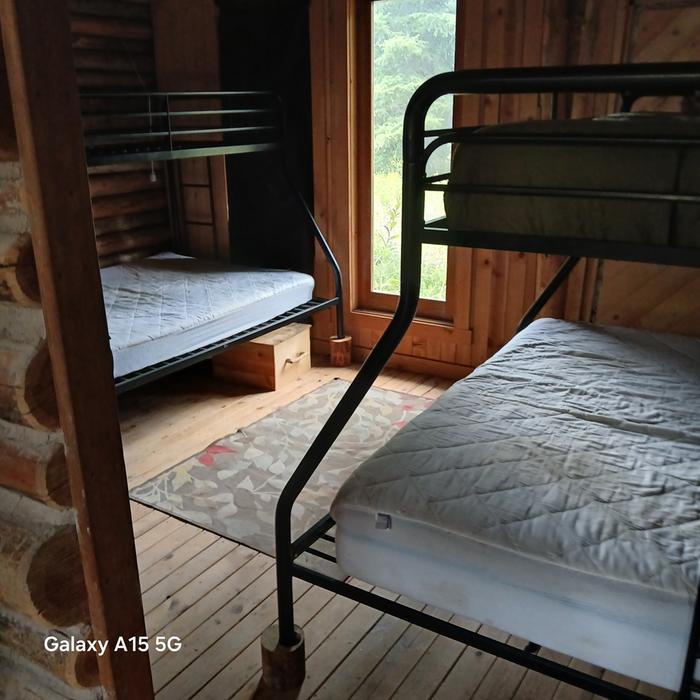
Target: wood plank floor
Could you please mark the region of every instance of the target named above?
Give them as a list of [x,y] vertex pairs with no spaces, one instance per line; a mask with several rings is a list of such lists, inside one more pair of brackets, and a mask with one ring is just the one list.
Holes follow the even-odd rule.
[[[183,641],[180,651],[151,652],[154,683],[158,700],[242,700],[283,697],[260,688],[259,635],[276,617],[273,559],[136,503],[131,503],[147,628],[150,636],[177,636]],[[298,697],[331,700],[429,699],[520,700],[584,700],[595,696],[475,650],[299,581],[295,585],[297,622],[306,630],[307,677]],[[209,378],[205,367],[185,372],[122,398],[122,423],[125,454],[130,487],[141,483],[222,437],[255,421],[336,377],[351,379],[355,369],[317,367],[289,387],[277,392],[250,393],[250,389],[223,386]],[[450,383],[444,380],[389,370],[381,375],[376,385],[429,397],[438,397]],[[606,672],[604,677],[663,699],[671,699],[673,694]],[[544,649],[540,654],[590,672],[603,671]],[[501,640],[509,637],[500,631],[484,628],[485,632]],[[456,618],[457,622],[477,630],[478,624]],[[379,594],[395,599],[395,593],[374,589]],[[401,598],[401,602],[420,608],[420,604]],[[511,637],[511,642],[522,646],[526,642]],[[428,607],[429,612],[450,617]]]

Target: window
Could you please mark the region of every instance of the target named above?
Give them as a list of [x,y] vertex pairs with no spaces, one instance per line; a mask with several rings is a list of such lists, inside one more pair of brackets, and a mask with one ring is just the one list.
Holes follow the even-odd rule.
[[[359,259],[366,269],[360,272],[360,300],[366,307],[379,309],[392,308],[399,290],[402,147],[403,116],[409,99],[418,86],[431,76],[454,68],[456,17],[456,0],[374,0],[365,21],[369,36],[364,49],[370,56],[365,74],[372,93],[360,101],[363,122],[370,133],[360,142],[361,158],[367,159],[364,170],[366,182],[360,182],[360,189],[365,188],[365,217],[362,233],[364,250]],[[437,303],[422,304],[421,314],[444,317],[447,285],[447,247],[425,245],[423,252],[421,298]],[[426,126],[433,129],[449,127],[452,123],[452,97],[446,96],[431,107]],[[426,194],[426,219],[444,215],[441,193],[431,192]],[[430,161],[430,172],[446,172],[449,168],[449,148],[441,148]]]

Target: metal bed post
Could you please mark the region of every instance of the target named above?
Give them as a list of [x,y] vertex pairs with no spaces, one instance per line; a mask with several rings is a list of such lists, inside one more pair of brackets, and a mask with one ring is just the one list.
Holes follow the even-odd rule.
[[339,298],[339,302],[336,306],[336,333],[338,338],[342,338],[345,334],[343,304],[342,305],[343,293],[343,286],[342,273],[339,265],[329,245],[319,227],[314,217],[300,192],[295,189],[296,195],[313,229],[313,234],[331,268],[334,280],[335,296]]
[[285,178],[289,186],[293,192],[308,221],[312,228],[314,237],[331,268],[334,280],[335,296],[339,300],[336,306],[336,320],[337,336],[341,339],[344,335],[343,288],[342,271],[326,239],[317,223],[302,194],[294,184],[285,161],[282,164]]
[[[343,287],[342,272],[336,259],[315,218],[301,192],[294,184],[283,149],[279,155],[285,180],[297,199],[299,204],[312,228],[314,237],[331,268],[334,280],[335,296],[338,300],[336,307],[336,334],[338,338],[343,338],[345,334],[343,302]],[[280,96],[276,95],[280,118],[281,142],[286,145],[287,133],[287,115],[285,106]]]
[[397,310],[388,327],[361,367],[358,373],[303,458],[281,493],[275,512],[275,529],[277,576],[277,596],[279,619],[279,645],[289,648],[299,641],[294,625],[292,586],[292,562],[298,552],[293,549],[291,527],[291,512],[296,499],[391,356],[413,319],[419,298],[421,270],[421,235],[424,213],[424,193],[422,182],[425,161],[423,151],[423,137],[425,116],[430,102],[427,95],[416,93],[409,103],[405,116],[403,144],[404,156],[404,177],[402,191],[401,289]]
[[547,285],[525,313],[519,322],[516,328],[516,333],[518,333],[532,323],[548,301],[568,277],[579,261],[581,257],[573,256],[569,256],[564,262]]

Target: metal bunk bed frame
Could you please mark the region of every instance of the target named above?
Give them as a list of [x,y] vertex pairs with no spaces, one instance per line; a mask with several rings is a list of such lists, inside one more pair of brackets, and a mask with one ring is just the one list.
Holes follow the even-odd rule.
[[177,236],[180,219],[179,208],[170,186],[174,180],[173,161],[187,158],[277,152],[286,183],[292,192],[331,270],[336,294],[328,299],[317,297],[253,327],[197,349],[115,378],[116,392],[122,393],[201,361],[208,359],[238,343],[248,341],[288,324],[306,319],[317,312],[336,307],[336,334],[339,339],[345,337],[343,311],[343,285],[341,271],[330,247],[299,190],[290,176],[284,157],[286,127],[284,107],[279,95],[266,91],[212,92],[88,93],[81,96],[83,120],[97,122],[101,128],[85,131],[86,165],[94,166],[135,162],[165,161],[169,212]]
[[[482,142],[497,138],[498,142],[630,145],[700,146],[699,138],[593,138],[556,136],[481,136],[475,127],[432,131],[424,129],[427,110],[439,96],[466,94],[551,94],[555,105],[560,94],[605,93],[620,95],[623,111],[628,111],[637,98],[651,96],[697,96],[700,91],[700,63],[658,64],[462,71],[436,75],[421,86],[412,97],[405,113],[403,141],[401,280],[399,301],[393,319],[285,486],[277,505],[275,527],[280,650],[292,650],[300,641],[294,622],[292,579],[296,577],[465,644],[607,698],[618,700],[649,700],[647,696],[536,655],[539,647],[533,643],[522,649],[472,631],[352,585],[342,576],[335,577],[297,560],[303,555],[333,562],[336,558],[328,551],[335,539],[328,533],[335,525],[329,513],[294,541],[291,532],[291,513],[294,502],[398,345],[414,317],[419,297],[421,269],[421,247],[424,243],[552,254],[570,256],[522,319],[518,331],[529,324],[583,256],[598,258],[700,267],[700,248],[686,249],[618,242],[502,233],[448,230],[445,218],[424,222],[425,191],[483,192],[514,195],[538,195],[693,203],[700,203],[700,196],[679,193],[583,190],[571,188],[461,186],[446,184],[448,174],[425,176],[429,155],[441,145],[465,141]],[[685,700],[700,689],[693,679],[700,638],[700,603],[697,596],[679,698]]]

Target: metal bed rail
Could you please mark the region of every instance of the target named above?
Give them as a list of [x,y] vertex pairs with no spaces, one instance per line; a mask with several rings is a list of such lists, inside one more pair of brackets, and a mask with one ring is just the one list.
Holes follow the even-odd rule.
[[87,163],[92,166],[135,161],[168,160],[194,157],[276,150],[282,147],[283,113],[281,102],[276,94],[262,91],[230,92],[87,93],[81,96]]
[[[439,145],[476,138],[485,141],[476,131],[479,127],[426,131],[425,118],[430,105],[442,95],[551,93],[555,99],[562,93],[604,93],[620,95],[624,109],[629,109],[636,99],[646,96],[691,96],[700,92],[700,64],[654,64],[462,71],[434,76],[420,87],[409,102],[404,119],[403,154],[401,273],[399,301],[393,318],[282,491],[275,514],[279,648],[292,649],[299,641],[294,626],[292,581],[295,576],[405,620],[613,700],[648,700],[648,696],[579,672],[479,634],[470,632],[374,595],[358,587],[324,575],[294,561],[332,528],[333,522],[328,515],[294,542],[291,535],[291,510],[297,498],[409,328],[416,311],[420,289],[422,244],[426,243],[569,255],[568,259],[521,322],[521,327],[530,322],[582,256],[661,263],[700,267],[700,250],[605,241],[494,232],[449,231],[445,220],[424,222],[425,190],[438,189],[445,175],[426,176],[427,160]],[[693,677],[700,635],[700,604],[696,604],[679,698],[687,700],[695,689]],[[595,143],[631,145],[639,139],[568,139],[560,137],[548,141],[583,145]],[[572,189],[536,188],[539,195],[599,197],[601,193]],[[658,192],[650,194],[653,201],[700,203],[700,196]],[[532,196],[533,187],[485,188],[495,194]],[[700,145],[700,139],[648,139],[655,145],[681,146]],[[637,199],[638,192],[615,192],[615,199]]]

